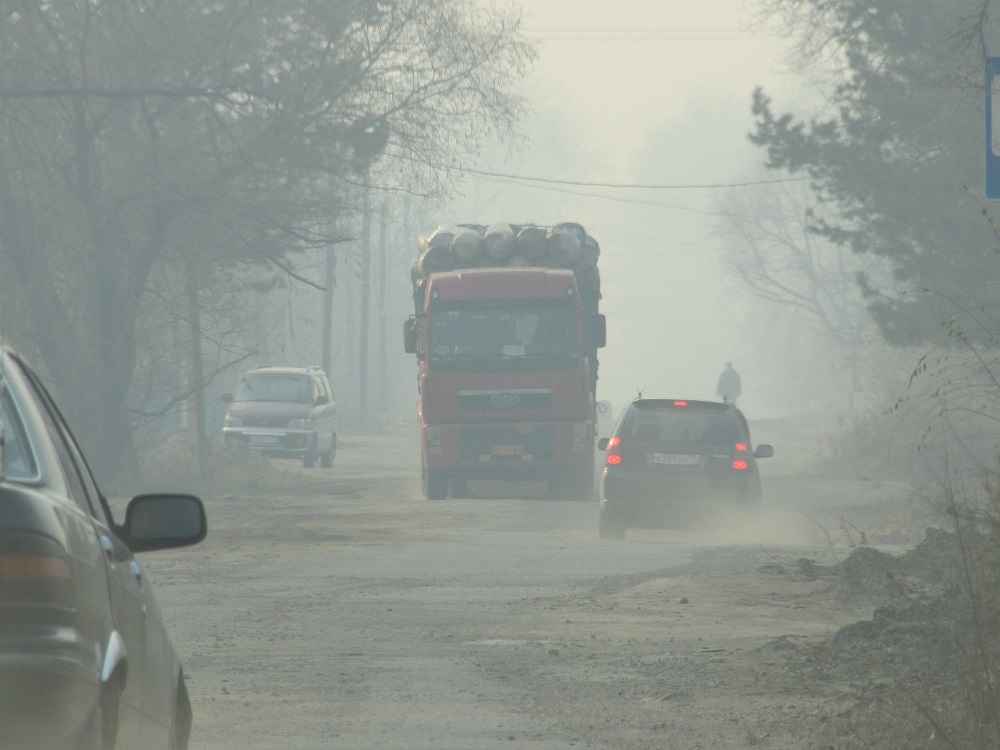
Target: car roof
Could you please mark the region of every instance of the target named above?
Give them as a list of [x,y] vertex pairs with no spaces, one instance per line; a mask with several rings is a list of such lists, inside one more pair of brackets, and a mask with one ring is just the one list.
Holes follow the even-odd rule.
[[661,411],[677,409],[706,410],[720,413],[729,410],[738,411],[734,405],[723,402],[704,400],[658,398],[637,398],[631,402],[630,406],[641,411]]

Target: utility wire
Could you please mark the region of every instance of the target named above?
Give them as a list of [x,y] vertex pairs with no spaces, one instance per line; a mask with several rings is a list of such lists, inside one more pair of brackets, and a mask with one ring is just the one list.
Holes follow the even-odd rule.
[[700,183],[654,184],[632,183],[607,183],[554,179],[488,171],[462,167],[461,171],[481,176],[557,185],[579,187],[591,187],[617,189],[684,190],[697,189],[721,189],[806,181],[810,178],[781,178],[777,179],[727,183]]

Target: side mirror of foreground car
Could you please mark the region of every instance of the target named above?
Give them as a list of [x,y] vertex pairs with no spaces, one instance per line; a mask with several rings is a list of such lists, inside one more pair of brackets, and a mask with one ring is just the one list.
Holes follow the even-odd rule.
[[122,528],[124,539],[133,552],[139,552],[193,545],[203,540],[207,533],[207,523],[203,502],[198,498],[190,495],[176,494],[144,494],[132,498],[127,507]]
[[755,458],[768,458],[774,456],[774,450],[772,446],[768,444],[764,444],[757,446],[754,452]]

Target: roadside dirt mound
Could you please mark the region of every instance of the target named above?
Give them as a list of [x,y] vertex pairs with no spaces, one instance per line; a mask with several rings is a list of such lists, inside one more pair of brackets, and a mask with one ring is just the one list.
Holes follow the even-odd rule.
[[842,563],[823,567],[804,559],[799,561],[799,571],[810,578],[826,578],[849,598],[862,598],[880,602],[870,619],[848,624],[824,643],[799,646],[781,638],[765,649],[781,655],[791,669],[808,672],[815,680],[847,682],[854,701],[815,731],[816,746],[825,748],[1000,747],[997,669],[1000,665],[1000,619],[998,610],[996,553],[987,535],[928,529],[921,544],[898,557],[867,547],[858,547]]

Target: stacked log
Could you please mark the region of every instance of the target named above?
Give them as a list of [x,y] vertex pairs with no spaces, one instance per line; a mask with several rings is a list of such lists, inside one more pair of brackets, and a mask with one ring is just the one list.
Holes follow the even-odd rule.
[[464,268],[489,267],[531,267],[568,268],[574,271],[585,309],[596,312],[600,296],[600,281],[597,266],[600,250],[598,242],[578,223],[566,222],[547,227],[530,224],[516,225],[500,221],[488,225],[468,224],[437,227],[434,231],[420,235],[418,239],[418,256],[411,269],[416,313],[421,313],[426,278],[432,273]]

